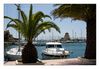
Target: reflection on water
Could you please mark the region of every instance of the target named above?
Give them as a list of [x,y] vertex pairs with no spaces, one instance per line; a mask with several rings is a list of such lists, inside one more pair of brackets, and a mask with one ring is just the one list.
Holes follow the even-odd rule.
[[[42,54],[42,52],[45,48],[47,46],[36,46],[36,48],[38,52],[38,58],[41,59],[45,60],[46,59],[51,59],[64,58],[70,58],[83,57],[85,52],[86,43],[63,43],[62,45],[63,49],[64,47],[66,51],[67,50],[71,52],[68,56],[61,57],[57,57],[51,56],[53,57],[47,56]],[[8,45],[10,46],[5,45],[5,49],[4,50],[5,54],[5,58],[7,58],[7,57],[6,54],[7,56],[6,51],[7,51],[12,48],[15,48],[19,46],[17,45]]]

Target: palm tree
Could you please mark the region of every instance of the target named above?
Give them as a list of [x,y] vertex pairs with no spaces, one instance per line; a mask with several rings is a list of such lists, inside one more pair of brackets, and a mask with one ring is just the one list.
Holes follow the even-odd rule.
[[63,19],[64,18],[72,17],[70,18],[74,19],[77,19],[85,21],[87,25],[87,44],[86,48],[85,55],[84,57],[90,59],[96,59],[96,4],[63,4],[61,5],[57,5],[56,4],[57,8],[53,10],[52,15],[54,15],[54,18],[59,18],[59,17]]
[[[30,5],[29,17],[27,17],[25,13],[24,14],[24,10],[23,12],[19,7],[18,10],[20,12],[22,20],[16,19],[6,16],[3,17],[12,20],[7,24],[7,28],[10,27],[11,27],[15,29],[19,32],[20,32],[21,35],[24,36],[24,37],[27,41],[27,43],[24,47],[22,51],[22,62],[25,63],[35,63],[37,60],[38,56],[37,55],[37,51],[34,45],[33,43],[32,45],[32,40],[36,38],[40,33],[44,32],[45,34],[45,30],[49,30],[49,32],[51,28],[52,28],[56,29],[60,34],[60,30],[58,26],[51,21],[44,21],[43,17],[44,18],[47,17],[51,19],[52,18],[48,15],[45,15],[44,13],[40,11],[34,14],[32,14],[32,5]],[[12,23],[13,22],[15,23]]]

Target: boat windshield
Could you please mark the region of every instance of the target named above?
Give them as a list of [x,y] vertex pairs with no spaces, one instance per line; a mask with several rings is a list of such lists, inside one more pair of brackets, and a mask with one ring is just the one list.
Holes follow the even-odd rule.
[[57,48],[62,48],[62,46],[61,45],[57,45]]
[[45,47],[50,48],[54,48],[54,45],[48,45]]
[[57,47],[58,48],[62,48],[62,46],[60,45],[47,45],[46,48],[53,48]]

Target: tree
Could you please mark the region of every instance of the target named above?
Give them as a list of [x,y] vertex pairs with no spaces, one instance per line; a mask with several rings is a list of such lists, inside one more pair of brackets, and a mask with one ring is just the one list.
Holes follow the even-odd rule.
[[64,4],[60,5],[56,5],[57,7],[57,8],[53,10],[52,15],[54,15],[54,18],[59,18],[59,17],[63,19],[64,18],[68,18],[69,17],[73,19],[77,19],[86,21],[87,27],[87,44],[85,53],[84,57],[88,59],[96,59],[96,4]]
[[47,17],[51,19],[52,18],[48,15],[45,15],[44,13],[40,11],[35,13],[36,14],[32,14],[32,5],[30,5],[29,17],[27,17],[23,10],[22,11],[19,7],[18,10],[20,12],[22,20],[16,19],[6,16],[3,17],[10,20],[12,20],[7,24],[7,28],[10,27],[14,28],[15,29],[19,32],[20,32],[20,33],[27,41],[27,43],[24,47],[22,51],[22,62],[25,63],[35,63],[37,60],[38,56],[37,55],[37,51],[34,45],[33,43],[32,45],[32,40],[36,38],[40,33],[44,32],[45,34],[45,30],[47,30],[48,28],[49,32],[51,28],[57,29],[55,30],[58,31],[60,34],[60,30],[58,26],[51,21],[44,21],[44,17],[45,19]]

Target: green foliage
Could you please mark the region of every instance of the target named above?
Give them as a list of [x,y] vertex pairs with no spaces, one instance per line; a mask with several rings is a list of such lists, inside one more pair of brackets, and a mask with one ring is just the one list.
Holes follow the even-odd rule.
[[96,13],[96,5],[94,4],[63,4],[59,5],[54,5],[58,7],[57,8],[53,10],[52,15],[54,15],[55,18],[61,17],[59,18],[65,18],[70,17],[74,19],[78,19],[87,21],[87,19],[92,19],[94,16],[94,19],[96,15],[95,11]]

